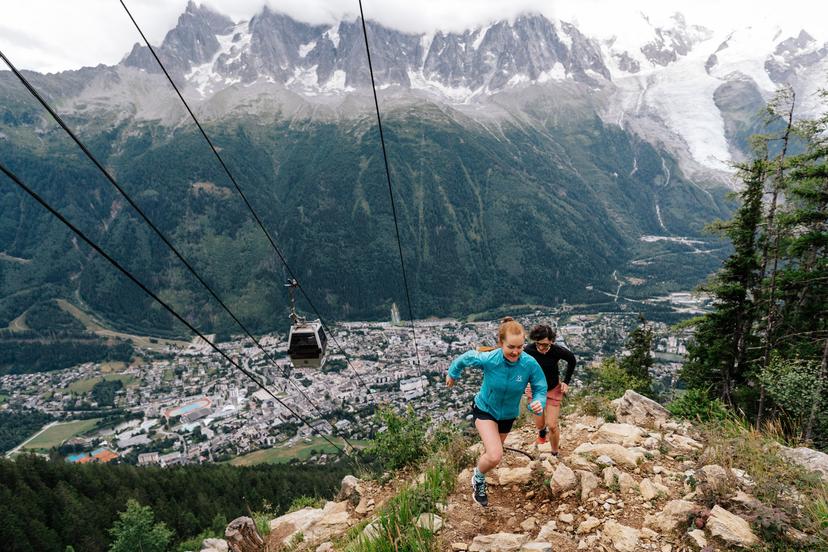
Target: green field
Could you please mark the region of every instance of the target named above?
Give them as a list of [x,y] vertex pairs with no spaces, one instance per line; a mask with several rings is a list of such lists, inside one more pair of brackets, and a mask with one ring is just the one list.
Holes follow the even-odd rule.
[[104,376],[82,379],[74,382],[67,387],[67,391],[76,394],[82,394],[90,392],[94,386],[96,384],[103,380],[109,381],[120,380],[125,387],[133,384],[136,380],[134,376],[126,374],[119,374],[105,374]]
[[[230,460],[230,464],[238,466],[248,466],[266,463],[276,464],[285,463],[295,458],[305,460],[311,456],[311,450],[327,453],[333,453],[338,451],[334,447],[320,437],[314,437],[311,443],[300,442],[290,447],[277,447],[255,451],[242,456],[237,457]],[[351,440],[350,442],[358,448],[362,448],[366,446],[369,441]],[[340,438],[330,439],[344,449],[344,441]]]
[[102,418],[94,418],[96,419],[80,420],[57,424],[51,427],[24,445],[22,449],[37,450],[35,449],[46,450],[58,446],[66,440],[85,433],[94,428]]

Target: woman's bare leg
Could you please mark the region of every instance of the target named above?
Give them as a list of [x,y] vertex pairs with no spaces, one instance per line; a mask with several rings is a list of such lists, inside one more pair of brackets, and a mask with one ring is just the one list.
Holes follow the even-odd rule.
[[559,449],[560,434],[559,423],[559,416],[561,408],[561,405],[552,405],[550,400],[545,411],[546,424],[549,431],[548,436],[552,452],[557,453]]
[[499,434],[496,421],[476,419],[475,425],[479,433],[485,449],[478,462],[477,467],[480,472],[485,474],[500,463],[503,453],[503,448],[502,444],[505,439],[506,434]]

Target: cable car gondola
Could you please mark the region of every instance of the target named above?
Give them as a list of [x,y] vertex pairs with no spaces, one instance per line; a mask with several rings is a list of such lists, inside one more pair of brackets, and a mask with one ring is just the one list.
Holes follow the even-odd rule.
[[299,368],[320,368],[324,365],[327,340],[326,335],[320,320],[308,321],[296,315],[294,290],[298,285],[298,281],[291,279],[284,285],[289,288],[291,308],[290,316],[292,323],[288,337],[288,355],[294,367]]

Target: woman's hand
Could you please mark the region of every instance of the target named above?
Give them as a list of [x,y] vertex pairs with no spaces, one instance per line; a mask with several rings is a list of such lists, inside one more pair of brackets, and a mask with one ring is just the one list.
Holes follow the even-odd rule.
[[456,380],[450,377],[451,376],[446,376],[446,383],[447,387],[453,387],[455,383]]
[[561,389],[561,390],[564,395],[567,394],[569,387],[569,385],[563,382],[560,383]]
[[537,415],[541,415],[543,412],[543,407],[540,402],[541,401],[536,400],[529,404],[530,409]]

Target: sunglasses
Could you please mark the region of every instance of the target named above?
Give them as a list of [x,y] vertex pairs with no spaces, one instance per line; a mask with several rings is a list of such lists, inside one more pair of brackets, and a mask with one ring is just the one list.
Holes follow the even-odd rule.
[[535,342],[536,348],[539,350],[546,350],[550,349],[554,342]]

